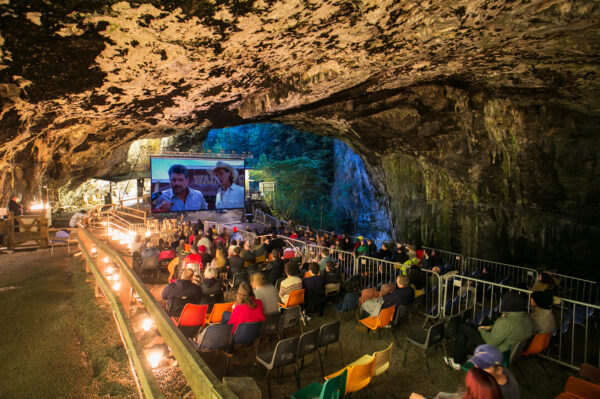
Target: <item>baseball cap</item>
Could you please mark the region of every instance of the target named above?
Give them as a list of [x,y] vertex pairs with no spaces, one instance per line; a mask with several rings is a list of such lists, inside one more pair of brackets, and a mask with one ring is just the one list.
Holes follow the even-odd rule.
[[503,355],[494,345],[485,344],[477,347],[474,352],[473,356],[468,360],[478,368],[485,369],[494,366],[501,366],[503,362]]
[[233,232],[237,232],[238,230],[237,226],[236,228],[235,226],[233,229]]

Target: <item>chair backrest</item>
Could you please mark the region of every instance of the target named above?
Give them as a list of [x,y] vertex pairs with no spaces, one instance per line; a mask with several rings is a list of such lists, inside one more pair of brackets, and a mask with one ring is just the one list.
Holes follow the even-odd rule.
[[232,339],[232,344],[242,344],[249,345],[255,342],[255,340],[259,338],[262,326],[262,322],[254,322],[240,323],[234,333]]
[[551,336],[551,333],[545,333],[541,334],[536,334],[527,348],[522,354],[524,356],[534,355],[543,352],[548,347]]
[[398,305],[395,314],[393,324],[396,325],[399,321],[404,319],[408,317],[410,314],[411,309],[410,305]]
[[320,330],[316,329],[302,334],[300,337],[297,350],[297,358],[302,358],[307,354],[315,352],[317,350],[318,346],[319,331]]
[[262,325],[261,336],[268,336],[275,335],[279,332],[281,316],[281,313],[280,312],[265,315],[265,320]]
[[600,368],[599,368],[588,363],[581,363],[579,372],[581,376],[597,384],[600,384]]
[[288,328],[296,327],[300,325],[302,314],[300,306],[291,307],[285,308],[281,314],[280,321],[280,330]]
[[379,314],[378,319],[378,328],[382,328],[386,326],[392,322],[394,315],[395,309],[395,305],[392,305],[392,306],[382,309]]
[[345,290],[348,292],[352,292],[357,291],[360,289],[361,283],[361,276],[359,275],[354,275],[345,281],[344,284]]
[[206,314],[209,305],[199,305],[188,303],[184,307],[178,322],[178,326],[185,326],[192,327],[203,326],[205,322]]
[[287,275],[286,277],[282,277],[276,280],[275,285],[275,286],[277,290],[277,292],[279,292],[281,283],[283,280],[287,278]]
[[373,357],[369,362],[349,367],[347,380],[346,383],[346,394],[357,391],[363,388],[369,384],[372,378],[374,365],[375,365],[375,358]]
[[141,268],[144,269],[155,269],[159,268],[159,264],[158,257],[156,256],[150,256],[148,257],[143,257],[142,260],[142,264]]
[[377,288],[375,287],[370,287],[372,288],[367,288],[362,290],[361,292],[361,296],[359,300],[359,305],[363,305],[361,304],[366,301],[375,297],[377,293]]
[[341,324],[339,320],[334,322],[326,323],[321,326],[319,332],[319,339],[318,344],[319,348],[326,346],[332,343],[338,342],[340,337],[340,328]]
[[428,329],[425,344],[427,348],[438,342],[442,340],[444,336],[444,320],[433,325]]
[[527,344],[527,340],[523,340],[518,343],[512,350],[509,359],[509,367],[520,359],[523,352]]
[[247,282],[248,280],[248,273],[246,272],[238,272],[240,273],[236,273],[233,277],[233,283],[232,281],[233,288],[237,288],[241,283],[245,281]]
[[286,303],[286,307],[292,307],[301,305],[304,303],[304,299],[305,289],[298,289],[300,290],[295,290],[291,291],[291,292]]
[[324,384],[320,394],[319,399],[334,399],[343,398],[345,394],[345,389],[348,372],[346,368],[341,374],[337,376],[326,381]]
[[387,348],[381,351],[374,353],[375,362],[373,370],[373,375],[376,376],[380,375],[386,371],[389,367],[391,362],[391,358],[393,346],[393,341]]
[[596,398],[600,397],[600,385],[592,383],[576,377],[570,376],[568,379],[564,389],[567,393],[573,395],[568,397],[585,398]]
[[382,284],[379,291],[379,295],[382,296],[383,296],[394,291],[395,285],[392,283],[385,283],[387,284]]
[[294,363],[297,359],[297,354],[298,344],[301,337],[293,337],[279,341],[276,345],[271,363],[272,367],[275,368],[282,367]]
[[203,351],[225,350],[230,346],[234,324],[213,324],[200,331],[196,339],[198,346],[198,350]]
[[356,309],[358,306],[359,297],[359,293],[355,292],[350,292],[345,294],[344,299],[342,305],[342,311],[347,311]]
[[214,304],[213,308],[207,321],[207,322],[212,324],[216,323],[220,323],[221,320],[224,312],[227,311],[231,312],[233,309],[234,302],[229,302],[231,303],[218,303]]

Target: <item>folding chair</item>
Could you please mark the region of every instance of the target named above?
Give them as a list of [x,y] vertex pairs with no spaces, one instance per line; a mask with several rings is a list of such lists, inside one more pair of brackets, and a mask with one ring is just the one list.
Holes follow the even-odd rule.
[[198,305],[187,303],[183,309],[179,318],[171,317],[172,321],[181,329],[184,335],[188,338],[194,336],[197,332],[205,323],[206,312],[208,307],[207,305]]
[[[258,354],[256,356],[256,360],[267,369],[267,381],[269,396],[271,399],[270,376],[270,372],[274,369],[280,369],[288,365],[294,364],[297,385],[299,390],[300,386],[299,375],[297,363],[297,356],[298,345],[300,338],[298,337],[293,337],[291,338],[285,339],[278,342],[273,352],[269,352]],[[279,383],[279,378],[277,380]]]
[[346,380],[348,372],[345,368],[341,374],[328,380],[323,384],[316,382],[305,387],[291,395],[291,399],[312,399],[316,398],[321,399],[335,399],[342,398],[345,393]]
[[[436,344],[441,342],[444,336],[444,320],[433,325],[427,329],[420,329],[409,334],[406,338],[407,342],[423,349],[427,371],[431,377],[431,374],[427,358],[427,349]],[[408,349],[408,345],[406,345],[404,357],[404,365],[406,365],[406,358]]]
[[210,314],[207,318],[206,321],[207,324],[215,324],[220,323],[224,312],[229,311],[227,312],[232,312],[233,308],[234,302],[227,303],[215,303]]

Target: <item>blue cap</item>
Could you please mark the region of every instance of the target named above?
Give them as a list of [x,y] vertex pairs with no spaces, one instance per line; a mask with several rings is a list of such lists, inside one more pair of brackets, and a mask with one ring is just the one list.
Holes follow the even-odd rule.
[[477,367],[482,369],[486,369],[493,366],[501,366],[503,362],[503,355],[494,345],[485,344],[477,347],[475,350],[473,356],[468,360],[472,363]]

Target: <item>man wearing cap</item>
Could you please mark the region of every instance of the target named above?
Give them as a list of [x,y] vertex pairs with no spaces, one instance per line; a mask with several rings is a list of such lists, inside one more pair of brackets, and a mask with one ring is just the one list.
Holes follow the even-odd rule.
[[530,300],[530,304],[533,310],[530,316],[532,322],[534,334],[541,334],[550,333],[555,329],[556,325],[555,318],[552,312],[553,298],[552,293],[545,291],[534,291],[531,295]]
[[219,160],[213,170],[213,172],[220,185],[220,187],[217,192],[215,205],[216,209],[221,209],[244,208],[244,188],[234,183],[238,180],[238,172],[229,164]]
[[157,205],[152,211],[157,212],[194,211],[208,209],[208,206],[201,192],[193,189],[189,187],[189,174],[188,170],[185,166],[178,164],[174,164],[169,169],[168,173],[171,188],[163,192],[161,196],[157,199]]
[[517,380],[510,370],[502,366],[503,359],[503,355],[494,345],[485,344],[477,347],[474,352],[473,356],[468,360],[477,367],[485,371],[494,377],[500,388],[504,399],[519,399],[520,395],[520,391]]
[[230,246],[232,242],[232,241],[236,241],[239,245],[243,241],[243,237],[240,232],[239,232],[237,227],[233,227],[233,233],[230,238]]
[[454,353],[453,357],[448,357],[444,356],[444,362],[451,367],[459,371],[462,363],[466,360],[467,349],[469,342],[475,346],[485,344],[493,345],[503,352],[515,347],[518,343],[529,338],[533,335],[532,323],[527,313],[527,300],[515,292],[507,292],[502,296],[501,303],[501,308],[502,314],[495,322],[492,326],[481,326],[477,329],[465,324],[458,325],[454,347]]

